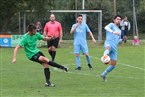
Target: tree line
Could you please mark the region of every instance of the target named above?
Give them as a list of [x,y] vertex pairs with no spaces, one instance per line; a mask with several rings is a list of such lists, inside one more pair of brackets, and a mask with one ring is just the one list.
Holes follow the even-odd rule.
[[[29,10],[31,11],[35,10],[35,12],[30,12],[32,13],[27,14],[27,20],[26,18],[27,23],[31,22],[35,22],[38,20],[44,21],[43,22],[43,26],[45,23],[45,22],[49,20],[49,14],[48,16],[49,11],[53,9],[54,10],[81,10],[82,8],[82,0],[1,0],[0,3],[0,13],[1,11],[0,18],[0,33],[6,33],[9,31],[11,31],[13,35],[14,32],[18,32],[18,14],[20,11],[21,15],[27,11],[25,10]],[[108,23],[112,21],[114,13],[114,5],[113,1],[115,0],[85,0],[85,4],[84,8],[87,10],[102,10],[102,23],[103,27]],[[133,20],[133,0],[116,0],[116,13],[122,15],[122,17],[127,16],[132,26]],[[145,12],[145,0],[135,0],[135,4],[137,20],[138,25],[139,33],[145,33],[144,25],[145,23],[145,16],[144,18]],[[75,19],[74,14],[71,14],[65,13],[65,17],[64,19],[64,15],[59,17],[58,15],[57,18],[62,19],[63,24],[66,20],[68,24],[65,25],[69,25],[73,24],[72,21],[73,20]],[[90,18],[89,16],[90,21],[93,21],[94,17],[93,14]],[[91,27],[94,28],[92,23]],[[22,16],[21,19],[23,18]]]

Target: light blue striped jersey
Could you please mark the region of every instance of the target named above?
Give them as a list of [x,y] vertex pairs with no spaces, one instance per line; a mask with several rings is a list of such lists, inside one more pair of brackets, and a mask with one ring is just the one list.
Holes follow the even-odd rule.
[[[89,32],[90,32],[90,30],[87,24],[83,23],[79,25],[74,32],[74,45],[78,45],[82,44],[87,43],[86,38],[86,33]],[[74,23],[71,29],[71,30],[75,28],[73,27],[75,27],[77,23],[75,25]]]
[[113,23],[109,23],[109,24],[105,26],[107,26],[112,30],[114,31],[112,32],[119,32],[120,34],[120,35],[117,35],[110,32],[106,31],[106,37],[105,44],[108,44],[114,48],[117,48],[120,38],[121,38],[121,30],[117,27],[119,26],[117,26]]

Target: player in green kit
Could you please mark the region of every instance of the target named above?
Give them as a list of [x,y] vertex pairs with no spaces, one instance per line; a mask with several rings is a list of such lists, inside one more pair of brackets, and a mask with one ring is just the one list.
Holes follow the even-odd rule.
[[54,84],[50,82],[50,74],[49,65],[55,67],[59,68],[67,72],[68,70],[68,68],[64,67],[66,66],[63,66],[51,61],[49,61],[49,59],[45,57],[43,53],[37,48],[36,43],[37,45],[37,40],[43,40],[45,41],[53,39],[53,37],[44,37],[37,32],[36,33],[36,28],[35,24],[29,24],[28,27],[28,32],[25,34],[24,35],[22,39],[20,40],[19,44],[15,47],[13,56],[12,63],[15,63],[16,62],[16,58],[17,52],[20,47],[24,47],[24,50],[26,55],[29,60],[40,63],[44,68],[44,73],[46,80],[45,86],[52,87],[56,86]]

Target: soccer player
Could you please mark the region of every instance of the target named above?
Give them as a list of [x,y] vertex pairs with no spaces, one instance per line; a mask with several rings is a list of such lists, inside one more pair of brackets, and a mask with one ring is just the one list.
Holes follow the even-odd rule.
[[56,15],[52,14],[50,16],[50,21],[46,23],[45,27],[44,28],[44,34],[43,32],[44,37],[48,36],[49,37],[55,37],[52,39],[47,41],[48,51],[51,56],[52,60],[53,61],[54,61],[56,54],[56,48],[57,48],[59,43],[63,42],[62,39],[63,33],[62,32],[62,28],[61,24],[57,21],[55,20],[55,16]]
[[105,26],[106,34],[106,39],[104,44],[105,52],[104,50],[104,55],[109,55],[111,59],[111,62],[108,68],[106,68],[106,70],[101,74],[101,78],[102,77],[104,81],[108,81],[106,79],[106,75],[114,69],[116,65],[117,59],[117,49],[118,45],[121,40],[121,29],[120,31],[119,27],[121,20],[121,16],[117,15],[114,17],[114,23],[109,23],[109,24]]
[[68,71],[68,68],[65,67],[54,62],[50,61],[49,60],[49,59],[45,57],[43,53],[36,47],[37,40],[50,40],[54,38],[52,37],[42,37],[44,36],[39,34],[41,33],[36,32],[36,28],[35,24],[29,24],[28,27],[28,31],[27,33],[23,35],[23,37],[20,41],[18,45],[15,47],[13,56],[12,63],[15,63],[16,61],[16,57],[18,50],[20,47],[24,47],[24,50],[26,55],[29,60],[39,63],[44,67],[44,73],[46,80],[45,86],[52,87],[56,86],[54,84],[50,82],[50,74],[49,65],[55,67],[59,68],[65,71]]
[[80,59],[80,51],[82,51],[82,52],[86,57],[87,62],[90,69],[92,70],[92,66],[90,62],[90,57],[88,51],[88,47],[86,39],[86,35],[88,32],[91,37],[93,42],[96,43],[96,40],[95,40],[93,35],[88,26],[86,23],[82,23],[83,16],[82,15],[78,15],[77,18],[77,22],[78,23],[74,24],[73,25],[70,32],[72,34],[74,34],[74,53],[76,57],[76,66],[77,64],[76,70],[81,70]]

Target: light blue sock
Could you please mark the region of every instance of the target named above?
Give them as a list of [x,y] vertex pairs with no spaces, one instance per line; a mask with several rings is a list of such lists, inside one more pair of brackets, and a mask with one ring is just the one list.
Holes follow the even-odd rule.
[[80,56],[76,56],[76,63],[77,67],[80,67]]
[[106,69],[101,75],[103,76],[103,77],[107,75],[107,73],[111,72],[115,67],[116,66],[111,65],[107,68]]
[[104,52],[104,55],[109,55],[110,52],[107,48]]
[[86,61],[87,59],[88,64],[90,64],[90,56],[86,56]]

